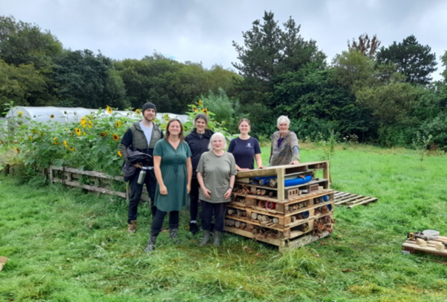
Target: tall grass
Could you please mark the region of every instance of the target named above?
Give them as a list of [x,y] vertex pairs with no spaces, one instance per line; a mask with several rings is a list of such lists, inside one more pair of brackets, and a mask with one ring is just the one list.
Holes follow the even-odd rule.
[[[162,233],[157,242],[157,249],[149,255],[144,252],[151,220],[149,207],[145,204],[140,207],[137,232],[131,235],[126,232],[127,205],[125,200],[110,196],[93,194],[56,185],[46,186],[18,185],[16,178],[0,177],[0,255],[10,258],[0,275],[0,300],[7,301],[274,301],[447,301],[447,266],[433,261],[443,259],[422,255],[402,255],[401,248],[408,231],[435,229],[447,236],[447,173],[445,156],[427,156],[421,168],[419,153],[409,150],[355,146],[344,150],[338,146],[331,158],[332,185],[336,190],[379,197],[378,203],[352,208],[337,207],[335,211],[336,224],[333,236],[280,255],[275,247],[230,234],[224,237],[223,246],[215,249],[212,245],[198,247],[200,236],[192,236],[187,230],[187,211],[182,213],[180,236],[184,244],[176,245],[171,242],[168,233]],[[320,160],[324,155],[323,150],[309,145],[301,145],[301,161],[306,162]],[[263,150],[263,160],[267,164],[269,148]]]

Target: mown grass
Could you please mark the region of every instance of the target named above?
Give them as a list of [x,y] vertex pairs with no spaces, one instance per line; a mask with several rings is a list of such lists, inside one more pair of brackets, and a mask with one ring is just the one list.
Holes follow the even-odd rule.
[[[226,233],[223,245],[217,249],[209,245],[203,248],[197,246],[201,236],[191,236],[187,230],[187,213],[182,213],[181,245],[173,245],[167,233],[160,234],[156,250],[148,256],[143,250],[147,240],[150,223],[150,211],[147,205],[141,206],[137,234],[126,233],[127,204],[125,200],[108,196],[101,196],[59,186],[18,185],[18,180],[11,177],[0,177],[0,255],[9,257],[8,263],[0,273],[0,299],[7,301],[218,301],[447,301],[447,265],[432,261],[444,259],[422,255],[402,255],[401,246],[409,230],[436,229],[447,236],[447,173],[445,156],[429,156],[421,163],[416,152],[404,149],[394,150],[359,146],[346,149],[339,147],[331,161],[332,186],[338,190],[379,197],[378,203],[351,209],[337,207],[335,211],[336,224],[333,236],[280,255],[274,247]],[[323,151],[310,145],[302,145],[302,162],[321,160]],[[263,158],[267,163],[269,148],[263,148]]]

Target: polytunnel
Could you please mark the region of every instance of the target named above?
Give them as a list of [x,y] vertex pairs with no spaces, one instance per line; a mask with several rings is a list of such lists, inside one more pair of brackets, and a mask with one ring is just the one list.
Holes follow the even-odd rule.
[[[80,121],[86,115],[96,114],[100,109],[93,109],[77,107],[42,107],[20,106],[12,108],[7,114],[5,119],[10,120],[13,118],[20,118],[23,123],[28,123],[28,119],[38,122],[45,122],[76,123]],[[163,120],[166,115],[168,115],[169,119],[174,118],[178,118],[183,124],[189,119],[188,115],[184,115],[171,113],[157,113],[155,117],[159,120]],[[111,115],[129,117],[133,119],[138,120],[142,118],[142,116],[130,111],[114,110]],[[111,114],[106,110],[103,109],[100,116],[110,116]]]

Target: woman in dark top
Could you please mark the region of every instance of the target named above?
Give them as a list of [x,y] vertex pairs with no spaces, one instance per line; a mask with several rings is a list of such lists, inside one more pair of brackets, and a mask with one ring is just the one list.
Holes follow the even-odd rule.
[[228,149],[228,152],[233,154],[236,162],[236,166],[238,171],[245,171],[249,170],[254,169],[254,159],[256,159],[256,162],[259,169],[263,168],[262,164],[261,151],[259,143],[257,139],[250,137],[249,133],[251,128],[250,120],[244,118],[239,121],[239,127],[240,133],[239,137],[232,140]]
[[207,128],[208,124],[208,118],[206,114],[200,113],[196,115],[194,121],[195,127],[193,131],[186,136],[185,140],[188,144],[190,148],[192,154],[191,158],[193,170],[193,174],[191,183],[190,200],[190,232],[194,235],[200,230],[197,224],[197,220],[199,207],[199,185],[197,180],[196,171],[197,166],[199,162],[200,158],[203,153],[208,151],[208,146],[213,132]]

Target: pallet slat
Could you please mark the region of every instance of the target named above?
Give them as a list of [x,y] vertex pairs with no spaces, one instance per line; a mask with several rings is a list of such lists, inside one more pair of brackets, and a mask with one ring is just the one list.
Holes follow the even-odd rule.
[[334,191],[335,206],[336,205],[348,205],[349,210],[350,209],[356,206],[361,205],[367,205],[370,203],[378,201],[378,198],[369,196],[359,195],[346,192],[344,192]]

